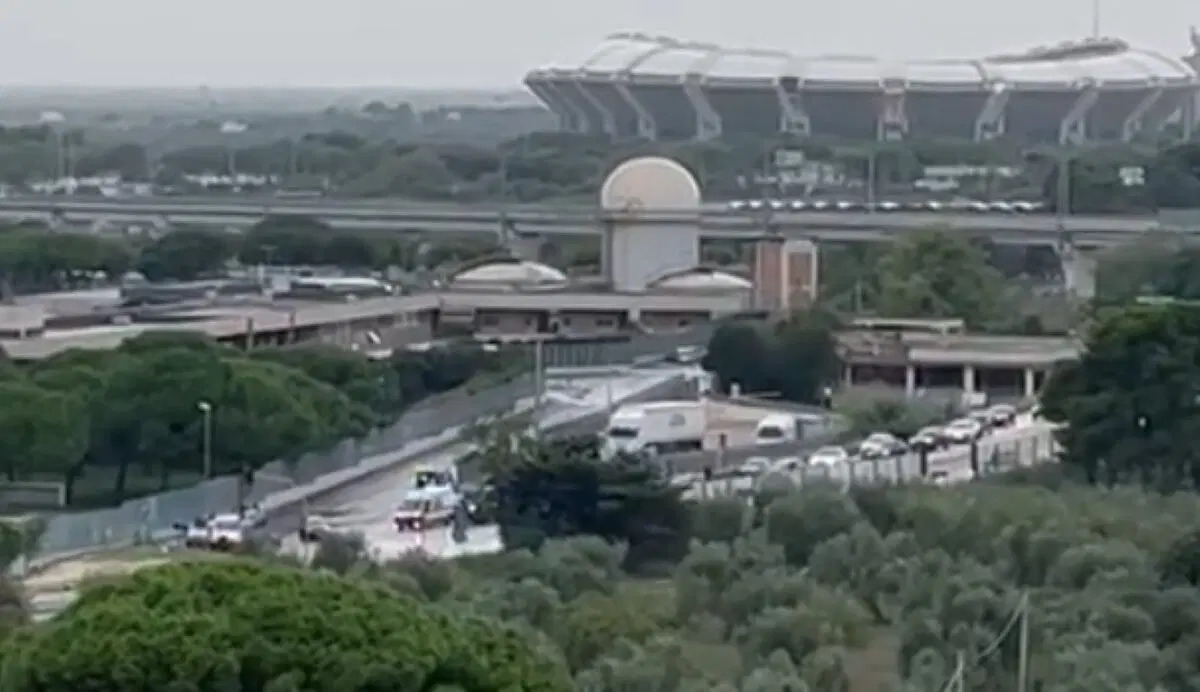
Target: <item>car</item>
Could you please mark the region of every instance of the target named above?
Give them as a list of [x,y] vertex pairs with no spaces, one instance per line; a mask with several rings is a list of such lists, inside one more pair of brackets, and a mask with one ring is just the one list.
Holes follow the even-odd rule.
[[789,473],[797,471],[803,464],[803,460],[799,457],[790,456],[777,459],[771,464],[771,470],[775,472]]
[[409,492],[393,515],[393,522],[398,532],[415,531],[422,531],[428,528],[447,525],[452,523],[462,501],[461,496],[452,488],[445,486],[431,486],[415,489]]
[[926,426],[920,430],[910,438],[908,443],[910,447],[915,450],[928,452],[937,450],[946,446],[947,442],[943,428],[939,426]]
[[241,515],[245,528],[250,529],[257,529],[265,527],[268,521],[267,515],[259,504],[256,503],[243,508]]
[[981,435],[989,433],[994,426],[994,422],[990,414],[990,409],[979,408],[970,411],[967,415],[967,417],[977,422],[981,429]]
[[816,450],[808,459],[808,466],[832,467],[847,463],[850,459],[850,455],[843,447],[837,446],[825,446]]
[[927,482],[938,487],[945,487],[951,485],[951,479],[946,471],[932,471],[928,477]]
[[738,467],[737,474],[741,476],[758,476],[765,472],[771,468],[771,460],[766,457],[751,457],[747,459]]
[[418,490],[433,487],[442,487],[453,488],[457,483],[454,473],[448,469],[418,469],[414,474],[413,486]]
[[943,434],[946,440],[952,444],[970,444],[976,442],[983,434],[983,427],[977,419],[966,417],[954,420],[944,428]]
[[1005,404],[1000,404],[990,407],[987,411],[989,417],[992,425],[998,427],[1003,427],[1011,425],[1015,422],[1017,414],[1015,407]]
[[864,459],[880,459],[899,455],[907,452],[907,446],[892,434],[888,433],[874,433],[866,438],[859,447],[859,456]]
[[238,513],[216,514],[207,524],[208,535],[207,542],[209,548],[216,550],[230,550],[242,545],[246,539],[247,526],[243,517]]
[[704,346],[689,345],[691,346],[680,346],[674,349],[667,357],[668,362],[683,364],[689,364],[698,363],[703,359],[706,354],[706,350]]
[[197,517],[191,523],[185,524],[176,524],[174,528],[183,534],[184,546],[188,548],[206,548],[209,546],[208,541],[209,534],[208,525],[208,519],[203,517]]

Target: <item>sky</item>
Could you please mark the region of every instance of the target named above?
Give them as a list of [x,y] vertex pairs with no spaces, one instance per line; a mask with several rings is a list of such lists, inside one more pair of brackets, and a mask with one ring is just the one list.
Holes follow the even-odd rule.
[[[756,0],[259,0],[0,0],[0,84],[127,86],[387,86],[427,88],[513,88],[532,67],[578,63],[610,32],[638,31],[732,46],[783,49],[799,54],[856,54],[888,57],[953,57],[1010,52],[1091,34],[1092,0]],[[1177,57],[1189,52],[1188,26],[1200,23],[1200,0],[1099,0],[1102,32]]]

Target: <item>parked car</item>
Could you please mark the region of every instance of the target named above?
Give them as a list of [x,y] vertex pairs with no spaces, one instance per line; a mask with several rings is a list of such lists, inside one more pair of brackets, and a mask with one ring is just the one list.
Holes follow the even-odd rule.
[[944,430],[944,435],[947,441],[952,444],[970,444],[975,442],[982,436],[984,429],[981,423],[976,419],[969,417],[954,419]]
[[990,407],[987,411],[989,417],[992,425],[996,427],[1005,427],[1011,425],[1015,422],[1017,414],[1015,407],[1007,404],[1000,404]]
[[945,436],[944,429],[940,426],[925,426],[909,439],[909,447],[918,451],[932,452],[947,447],[948,441]]

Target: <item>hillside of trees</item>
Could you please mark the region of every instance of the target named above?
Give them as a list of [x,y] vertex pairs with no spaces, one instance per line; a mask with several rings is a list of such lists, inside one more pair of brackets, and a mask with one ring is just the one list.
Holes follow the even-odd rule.
[[[324,540],[310,565],[268,554],[219,563],[174,565],[96,583],[50,624],[29,625],[17,584],[0,582],[5,644],[0,650],[0,686],[13,692],[147,689],[270,692],[345,689],[583,690],[589,692],[925,692],[946,689],[961,668],[962,690],[1015,691],[1023,659],[1030,689],[1058,692],[1186,692],[1200,688],[1200,534],[1193,428],[1200,401],[1195,384],[1200,311],[1184,303],[1113,308],[1095,316],[1081,363],[1054,374],[1045,394],[1045,416],[1064,423],[1062,463],[954,487],[907,486],[840,489],[817,486],[687,504],[650,461],[634,459],[600,462],[594,438],[543,439],[526,435],[518,420],[477,430],[479,468],[493,478],[504,553],[445,561],[415,553],[381,565],[360,535]],[[22,537],[0,529],[0,559],[19,554]]]

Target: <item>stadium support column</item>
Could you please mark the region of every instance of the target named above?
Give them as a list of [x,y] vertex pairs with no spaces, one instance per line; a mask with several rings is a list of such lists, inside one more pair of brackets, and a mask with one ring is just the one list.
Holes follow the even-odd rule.
[[1099,90],[1093,85],[1086,85],[1080,92],[1074,104],[1060,123],[1059,130],[1059,144],[1063,146],[1074,144],[1078,145],[1086,141],[1088,135],[1087,128],[1087,116],[1099,97]]
[[906,137],[909,124],[907,118],[905,103],[905,94],[906,88],[903,80],[891,79],[885,79],[882,85],[882,96],[877,126],[876,138],[880,141],[900,141]]
[[1138,103],[1125,120],[1122,127],[1122,141],[1130,142],[1145,129],[1145,120],[1148,113],[1162,98],[1166,90],[1160,87],[1152,90]]
[[609,109],[587,89],[586,85],[579,81],[573,81],[572,84],[575,90],[587,104],[593,108],[599,117],[599,122],[589,125],[589,130],[598,134],[603,134],[615,138],[618,134],[615,117]]
[[547,95],[551,95],[555,102],[561,106],[563,113],[559,115],[565,130],[583,135],[588,132],[589,125],[587,116],[580,108],[572,96],[566,93],[561,85],[546,83],[541,86]]
[[719,115],[713,107],[703,90],[704,76],[697,73],[692,73],[685,76],[683,86],[685,93],[695,112],[696,117],[695,138],[700,141],[707,141],[720,138],[722,131],[722,123]]
[[999,83],[992,86],[990,93],[984,105],[976,119],[974,137],[977,142],[987,141],[1003,135],[1006,129],[1006,110],[1010,92],[1003,84]]
[[780,129],[781,133],[807,136],[811,131],[811,121],[804,108],[799,79],[795,77],[782,77],[776,81],[775,88],[781,111]]
[[1086,251],[1081,249],[1068,238],[1059,244],[1057,251],[1062,267],[1065,287],[1067,294],[1076,300],[1085,301],[1091,300],[1095,295],[1097,262],[1096,258]]
[[648,110],[634,95],[625,81],[619,80],[612,84],[622,99],[632,108],[636,115],[637,137],[650,141],[657,140],[658,127],[655,120]]
[[1198,121],[1200,121],[1200,93],[1195,93],[1190,96],[1192,97],[1185,100],[1182,109],[1182,138],[1189,141],[1197,131]]

